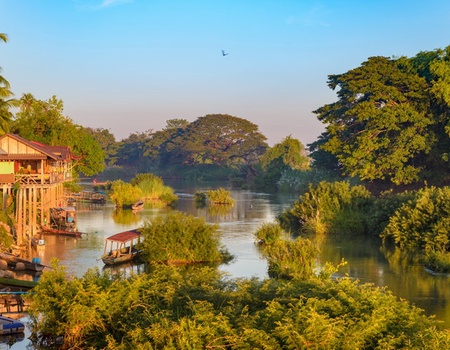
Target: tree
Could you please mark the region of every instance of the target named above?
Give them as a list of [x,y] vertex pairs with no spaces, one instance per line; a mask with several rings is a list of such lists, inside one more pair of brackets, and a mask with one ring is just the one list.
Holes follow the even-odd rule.
[[85,128],[79,125],[73,123],[73,121],[63,115],[63,102],[54,96],[46,101],[37,100],[30,94],[24,94],[20,101],[20,111],[16,114],[16,118],[13,122],[11,128],[14,133],[20,134],[23,138],[55,146],[69,146],[72,152],[76,157],[74,162],[75,170],[89,176],[94,175],[104,170],[104,153],[99,144]]
[[406,58],[392,59],[384,57],[371,57],[359,67],[342,74],[329,76],[328,84],[331,89],[339,88],[338,101],[324,106],[314,111],[322,122],[328,124],[326,129],[329,139],[322,147],[336,156],[347,174],[359,177],[364,180],[386,179],[396,184],[410,183],[418,180],[424,165],[422,158],[430,151],[435,138],[429,127],[434,121],[429,112],[429,97],[425,78],[418,75]]
[[117,156],[118,144],[115,139],[114,135],[110,133],[109,129],[97,128],[86,128],[86,130],[99,144],[105,154],[105,161],[106,165],[114,165],[117,160]]
[[[0,135],[10,131],[10,123],[13,117],[13,115],[10,109],[18,106],[18,101],[12,98],[13,94],[14,95],[10,89],[10,85],[8,81],[4,77],[0,75]],[[4,33],[0,33],[0,41],[7,42],[9,37]],[[0,71],[1,73],[1,66]]]
[[150,161],[144,154],[145,150],[145,146],[152,134],[152,130],[148,130],[140,133],[137,132],[129,135],[129,137],[121,141],[118,148],[117,153],[117,160],[116,164],[123,166],[129,166],[136,167],[139,172],[146,172],[148,169]]
[[273,147],[269,147],[261,158],[261,164],[264,170],[276,159],[280,159],[284,165],[292,169],[299,170],[308,170],[309,168],[310,161],[307,156],[306,151],[302,143],[298,140],[289,136],[288,136],[279,143],[275,144]]
[[225,166],[236,167],[240,165],[245,165],[254,173],[253,165],[257,163],[267,147],[266,137],[258,131],[258,126],[247,120],[229,115],[217,114],[212,114],[199,118],[195,121],[187,126],[178,145],[184,156],[185,162],[189,164],[215,164],[221,166]]

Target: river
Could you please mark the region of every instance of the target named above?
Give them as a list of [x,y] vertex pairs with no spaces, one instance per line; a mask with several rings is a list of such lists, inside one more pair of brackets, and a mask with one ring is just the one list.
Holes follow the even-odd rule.
[[[378,239],[358,239],[353,238],[339,240],[323,239],[318,242],[320,250],[318,265],[327,261],[338,264],[343,258],[348,264],[339,270],[339,274],[357,278],[362,282],[372,283],[377,286],[386,286],[397,296],[408,300],[443,322],[443,326],[450,328],[450,275],[435,275],[427,271],[420,264],[408,262],[395,250],[382,251]],[[270,194],[245,190],[231,190],[231,194],[235,201],[235,205],[229,208],[196,208],[193,197],[196,191],[203,191],[218,187],[213,185],[195,185],[177,182],[167,184],[174,188],[179,200],[176,209],[203,218],[208,222],[219,224],[222,243],[236,258],[230,263],[219,268],[233,278],[242,277],[267,278],[267,265],[255,244],[254,233],[263,223],[273,222],[278,214],[290,206],[299,197],[295,195]],[[84,203],[77,203],[78,230],[85,233],[81,238],[45,236],[45,247],[36,254],[44,264],[50,264],[53,257],[58,258],[69,274],[80,277],[90,268],[97,267],[102,270],[104,266],[100,258],[103,251],[105,238],[110,235],[130,229],[142,226],[144,221],[172,209],[147,207],[135,215],[131,210],[116,211],[112,203],[108,202],[103,205],[95,205]],[[29,342],[26,338],[10,346],[0,342],[0,349],[25,349]],[[137,265],[121,269],[124,273],[140,272],[144,267]]]

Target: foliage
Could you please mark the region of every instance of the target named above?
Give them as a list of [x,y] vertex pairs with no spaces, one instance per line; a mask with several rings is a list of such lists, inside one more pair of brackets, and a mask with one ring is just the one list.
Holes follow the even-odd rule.
[[271,244],[265,247],[265,253],[267,254],[268,266],[268,273],[270,277],[287,279],[306,280],[315,277],[315,259],[318,254],[318,248],[308,239],[299,237],[295,240],[276,240]]
[[105,165],[107,166],[114,165],[117,160],[117,151],[119,144],[115,139],[114,135],[110,133],[110,131],[106,129],[100,128],[86,128],[86,131],[97,141],[104,153],[105,157]]
[[201,117],[189,124],[184,119],[168,124],[164,130],[155,132],[147,142],[145,154],[149,156],[152,161],[160,166],[168,164],[187,165],[192,166],[213,164],[217,166],[236,168],[244,165],[250,173],[254,173],[253,167],[267,148],[266,137],[259,132],[256,125],[244,119],[228,115],[214,114]]
[[64,188],[69,190],[71,192],[76,193],[82,191],[82,186],[81,186],[77,183],[73,181],[69,182],[64,182],[63,187],[64,185]]
[[305,148],[301,142],[297,139],[288,136],[279,143],[276,144],[272,147],[267,148],[266,151],[260,160],[263,169],[266,170],[270,163],[279,158],[285,166],[291,169],[300,170],[308,170],[309,168],[310,161],[306,154]]
[[332,182],[339,181],[342,179],[337,173],[329,170],[313,168],[310,170],[303,171],[288,169],[282,171],[281,175],[277,181],[276,186],[279,192],[283,192],[290,193],[294,192],[297,193],[303,193],[308,190],[310,185],[315,186],[319,183],[323,181]]
[[[0,76],[0,135],[10,131],[10,123],[13,117],[11,109],[18,106],[18,101],[12,98],[13,94],[14,95],[10,89],[10,85],[8,81],[1,75]],[[0,33],[0,41],[7,42],[9,37],[4,33]],[[1,74],[1,66],[0,68],[0,72]]]
[[213,204],[225,204],[232,205],[234,204],[234,200],[231,196],[231,195],[230,191],[223,188],[217,188],[219,189],[209,190],[207,191],[206,195],[209,201]]
[[203,192],[197,191],[194,195],[194,202],[195,202],[197,207],[202,207],[206,206],[206,204],[207,196],[205,192]]
[[216,270],[207,267],[183,269],[159,265],[149,274],[135,275],[128,279],[114,278],[97,270],[89,271],[81,279],[67,278],[62,268],[56,267],[42,276],[34,294],[30,295],[30,314],[36,347],[47,348],[59,336],[62,340],[61,349],[195,349],[307,349],[444,349],[450,347],[450,336],[448,332],[438,330],[437,321],[424,315],[423,311],[396,297],[384,288],[379,288],[347,278],[335,280],[311,279],[306,280],[258,279],[225,280]]
[[285,227],[293,221],[295,226],[308,233],[319,233],[351,235],[366,233],[366,226],[364,222],[367,208],[370,207],[372,198],[369,191],[363,186],[350,186],[349,182],[342,181],[333,183],[321,182],[315,187],[311,186],[308,192],[301,196],[286,213],[282,213],[278,218],[282,226]]
[[63,115],[63,102],[54,96],[46,101],[36,100],[32,94],[24,94],[21,99],[20,111],[16,114],[16,118],[12,124],[11,128],[12,132],[17,134],[26,139],[44,143],[53,146],[69,146],[72,153],[76,156],[74,162],[75,170],[89,176],[99,173],[104,170],[104,153],[99,144],[87,130],[83,127],[73,123],[73,121]]
[[[448,148],[450,144],[448,123],[450,100],[448,91],[448,78],[450,70],[450,48],[432,52],[420,53],[410,59],[403,57],[392,59],[384,57],[371,57],[359,67],[342,74],[329,76],[328,84],[331,89],[337,89],[338,101],[315,110],[319,120],[327,124],[325,142],[318,147],[335,155],[347,174],[366,180],[386,179],[397,185],[415,182],[436,173],[433,169],[449,169]],[[441,179],[447,177],[447,171],[440,171]]]
[[450,187],[437,188],[435,187],[429,187],[417,191],[415,197],[402,205],[394,214],[390,219],[389,223],[380,236],[385,240],[390,238],[401,248],[412,248],[422,250],[427,253],[434,252],[439,252],[441,253],[449,251],[450,247],[449,226],[450,228]]
[[175,211],[162,216],[155,217],[146,222],[142,230],[143,240],[143,256],[146,261],[155,262],[165,262],[174,263],[181,262],[185,263],[202,262],[219,262],[224,260],[226,253],[219,241],[218,226],[207,224],[203,218],[197,218],[184,213]]
[[254,234],[256,239],[258,243],[262,245],[267,246],[274,244],[278,240],[282,239],[286,234],[280,225],[276,223],[263,223],[257,230]]
[[121,141],[117,147],[117,159],[115,164],[119,166],[125,166],[135,168],[137,172],[147,172],[151,165],[151,161],[145,154],[145,145],[151,137],[153,131],[149,130],[144,132],[130,134],[129,137]]
[[160,200],[166,203],[170,204],[175,202],[178,200],[178,196],[174,192],[174,191],[171,187],[164,185],[164,182],[162,178],[150,173],[139,173],[131,180],[131,184],[140,188],[142,192],[142,199],[147,200]]
[[128,206],[129,208],[134,203],[142,198],[142,191],[140,188],[129,183],[124,182],[121,180],[117,180],[112,182],[111,189],[109,192],[109,196],[112,201],[116,203],[116,207],[120,208]]

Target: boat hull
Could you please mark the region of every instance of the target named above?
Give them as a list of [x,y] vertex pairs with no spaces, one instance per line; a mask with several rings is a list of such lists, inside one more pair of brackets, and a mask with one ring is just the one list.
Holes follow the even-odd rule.
[[21,322],[4,316],[0,316],[0,335],[6,335],[10,334],[23,333],[25,329],[25,325]]

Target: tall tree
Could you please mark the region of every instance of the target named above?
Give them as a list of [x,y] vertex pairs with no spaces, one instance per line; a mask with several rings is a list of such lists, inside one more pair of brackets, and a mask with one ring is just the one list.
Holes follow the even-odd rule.
[[338,88],[338,101],[324,106],[315,111],[321,121],[327,125],[326,129],[329,139],[322,147],[336,156],[347,174],[359,177],[364,180],[387,179],[396,184],[404,184],[417,181],[424,166],[423,157],[429,152],[436,138],[430,128],[434,121],[429,112],[429,97],[425,78],[418,75],[407,58],[391,59],[384,57],[371,57],[359,67],[342,74],[329,76],[328,85],[333,90]]
[[45,101],[35,99],[33,95],[29,94],[24,94],[21,99],[20,111],[16,114],[16,118],[13,122],[11,128],[13,132],[19,134],[26,139],[56,146],[69,146],[72,152],[76,155],[75,166],[76,171],[81,172],[86,175],[91,176],[103,171],[104,167],[104,153],[99,144],[87,130],[83,127],[74,123],[71,119],[63,115],[63,102],[54,96]]
[[[0,135],[10,131],[10,123],[13,117],[11,110],[11,108],[18,106],[18,101],[11,96],[15,96],[10,89],[10,85],[8,81],[0,74]],[[0,33],[0,41],[7,42],[9,37],[4,33]],[[1,73],[1,66],[0,71]]]
[[245,165],[254,173],[253,165],[257,163],[267,148],[266,137],[258,131],[258,126],[245,119],[229,115],[217,114],[212,114],[198,118],[185,129],[183,135],[179,140],[179,149],[183,151],[185,162],[189,164],[215,164],[221,166],[233,166]]
[[261,164],[264,169],[268,167],[274,160],[280,159],[282,164],[285,166],[295,170],[305,170],[309,169],[310,161],[307,156],[306,151],[302,143],[297,139],[288,136],[279,143],[275,144],[273,147],[269,147],[261,158]]

